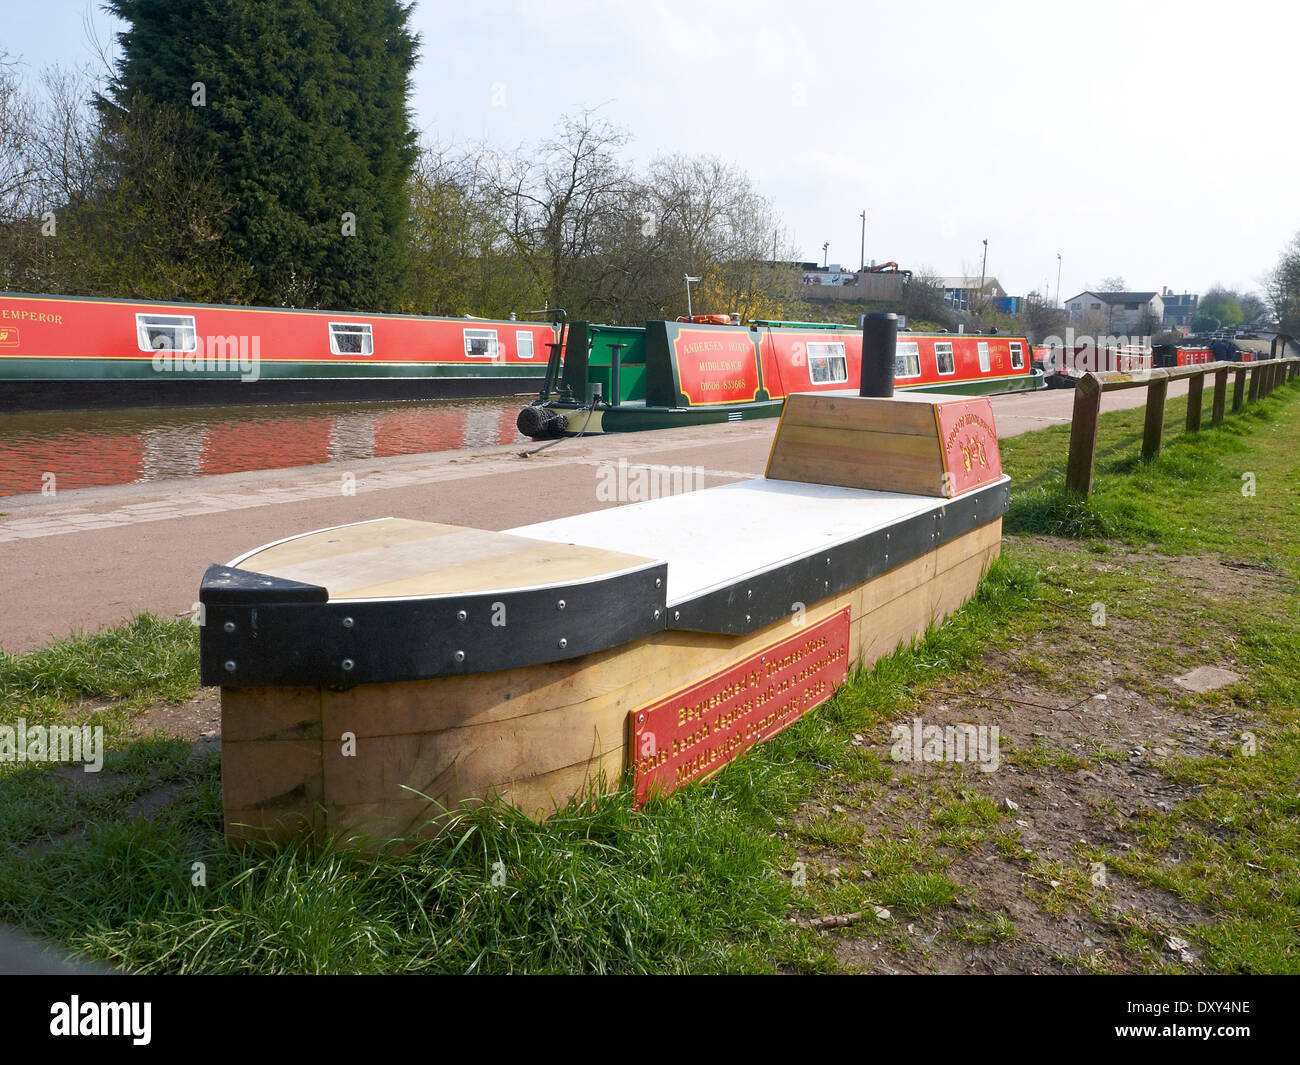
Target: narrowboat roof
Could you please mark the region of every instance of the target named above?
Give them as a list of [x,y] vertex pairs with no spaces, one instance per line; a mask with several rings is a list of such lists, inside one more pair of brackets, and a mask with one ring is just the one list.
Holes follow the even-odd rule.
[[822,330],[829,330],[827,329],[857,331],[857,326],[838,323],[827,323],[796,321],[756,320],[751,320],[748,324],[752,326],[760,326],[774,328],[804,328]]
[[439,316],[427,314],[410,314],[349,310],[334,308],[309,308],[275,307],[229,303],[204,303],[158,299],[81,296],[0,291],[0,298],[29,299],[60,302],[71,301],[95,304],[118,304],[130,306],[152,306],[230,311],[246,311],[334,316],[345,315],[357,317],[469,323],[476,322],[516,322],[521,325],[546,325],[546,319],[498,319],[473,316]]

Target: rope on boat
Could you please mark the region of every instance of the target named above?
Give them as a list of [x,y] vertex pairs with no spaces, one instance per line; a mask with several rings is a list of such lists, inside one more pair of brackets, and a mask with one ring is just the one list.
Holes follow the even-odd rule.
[[[779,386],[783,396],[789,396],[784,383],[780,360],[772,330],[772,325],[766,326],[769,341],[774,355],[773,363],[775,367]],[[762,344],[760,340],[759,353],[759,366],[762,367]],[[805,359],[807,359],[806,342],[804,348]],[[769,398],[771,398],[771,388],[767,389]]]

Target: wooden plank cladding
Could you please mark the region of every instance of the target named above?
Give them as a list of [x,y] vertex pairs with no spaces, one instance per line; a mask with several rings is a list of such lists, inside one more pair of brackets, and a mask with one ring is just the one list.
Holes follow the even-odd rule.
[[361,846],[376,846],[388,839],[437,831],[437,814],[466,802],[497,797],[540,819],[586,791],[617,788],[633,763],[632,730],[637,712],[790,638],[847,610],[849,661],[870,664],[940,621],[967,600],[1000,550],[1001,518],[996,518],[845,592],[746,636],[665,630],[580,658],[494,672],[333,690],[328,687],[223,688],[223,802],[228,836],[234,841],[281,840],[305,831],[322,831]]
[[789,397],[773,445],[767,469],[768,478],[872,490],[950,498],[996,482],[1002,475],[995,425],[990,401],[982,396],[962,399],[905,392],[886,399],[839,394],[798,393]]

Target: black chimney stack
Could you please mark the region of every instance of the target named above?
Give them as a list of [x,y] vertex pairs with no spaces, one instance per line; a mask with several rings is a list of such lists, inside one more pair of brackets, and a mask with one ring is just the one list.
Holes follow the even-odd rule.
[[862,333],[862,357],[860,397],[893,397],[895,382],[895,357],[898,323],[897,315],[893,313],[868,313],[863,316]]

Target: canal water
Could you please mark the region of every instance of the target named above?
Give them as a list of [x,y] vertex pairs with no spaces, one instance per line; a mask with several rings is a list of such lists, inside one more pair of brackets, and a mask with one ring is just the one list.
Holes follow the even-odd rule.
[[530,396],[503,398],[388,403],[272,405],[79,412],[0,414],[0,496],[41,491],[47,483],[65,489],[308,465],[338,460],[457,450],[525,441],[515,428],[515,417]]

